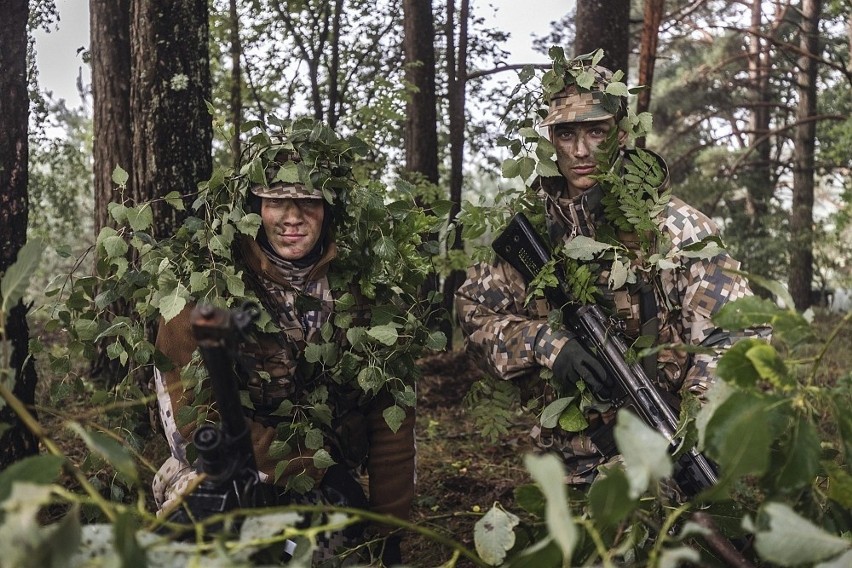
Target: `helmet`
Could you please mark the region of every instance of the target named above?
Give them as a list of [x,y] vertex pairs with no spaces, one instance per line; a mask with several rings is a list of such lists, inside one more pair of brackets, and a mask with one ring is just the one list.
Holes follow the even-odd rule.
[[572,68],[566,75],[566,87],[552,95],[549,104],[549,112],[539,126],[544,127],[564,123],[587,122],[604,120],[615,117],[617,121],[626,111],[626,98],[605,93],[606,89],[613,77],[613,72],[604,67],[596,65],[588,68],[594,75],[594,80],[590,87],[584,88],[577,84],[576,77],[585,70],[580,67]]
[[299,165],[302,161],[300,155],[293,150],[281,149],[266,164],[264,170],[263,183],[255,183],[250,188],[251,193],[258,197],[267,198],[320,199],[324,197],[321,189],[317,187],[309,187],[300,181]]

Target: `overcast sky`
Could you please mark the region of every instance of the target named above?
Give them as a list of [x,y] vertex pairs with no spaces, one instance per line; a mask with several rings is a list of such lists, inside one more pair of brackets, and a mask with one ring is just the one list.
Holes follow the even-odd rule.
[[[76,85],[80,73],[85,84],[90,82],[88,66],[84,64],[78,50],[89,46],[89,32],[88,0],[56,0],[60,18],[58,29],[50,33],[36,32],[37,60],[42,88],[54,92],[54,98],[64,98],[72,106],[78,105],[80,101]],[[574,0],[472,0],[473,10],[485,17],[487,22],[511,33],[511,37],[505,48],[512,54],[506,63],[528,63],[542,59],[531,50],[532,34],[545,35],[551,23],[574,6]]]

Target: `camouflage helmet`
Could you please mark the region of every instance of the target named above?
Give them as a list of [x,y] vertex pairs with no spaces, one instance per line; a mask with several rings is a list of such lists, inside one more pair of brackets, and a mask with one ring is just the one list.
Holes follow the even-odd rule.
[[323,199],[324,195],[321,189],[317,187],[309,187],[302,183],[298,168],[302,160],[300,155],[293,150],[281,149],[265,164],[263,179],[263,183],[254,183],[250,188],[251,193],[258,197],[265,198]]
[[593,82],[589,88],[580,87],[574,79],[576,72],[583,72],[582,68],[575,68],[566,75],[567,86],[550,97],[548,114],[538,126],[545,127],[565,123],[588,122],[604,120],[611,118],[619,119],[626,110],[626,98],[608,94],[605,91],[613,77],[613,72],[602,66],[596,65],[588,68],[594,75]]

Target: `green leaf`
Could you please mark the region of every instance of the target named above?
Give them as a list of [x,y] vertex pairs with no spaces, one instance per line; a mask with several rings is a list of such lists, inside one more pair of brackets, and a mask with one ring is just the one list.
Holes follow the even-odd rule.
[[636,499],[644,493],[652,482],[672,476],[673,466],[671,458],[668,453],[669,444],[668,440],[655,430],[646,425],[643,421],[630,411],[623,409],[618,412],[614,436],[617,445],[622,454],[627,478],[629,482],[631,498]]
[[135,462],[125,447],[115,440],[99,432],[89,432],[76,422],[71,422],[68,427],[75,432],[85,443],[89,450],[99,455],[112,465],[116,470],[134,483],[138,483],[139,480]]
[[552,402],[543,410],[540,421],[542,428],[554,428],[557,424],[560,416],[565,409],[573,401],[573,397],[564,397],[556,399]]
[[756,296],[748,296],[726,304],[713,316],[712,320],[716,325],[725,329],[734,330],[745,329],[752,326],[770,323],[776,315],[783,314],[783,310],[770,301]]
[[385,345],[390,346],[395,345],[398,340],[398,333],[395,327],[388,325],[378,325],[367,330],[367,334],[374,339]]
[[484,516],[475,523],[474,530],[474,542],[477,553],[483,561],[492,566],[500,565],[506,557],[507,553],[515,544],[515,536],[514,529],[519,523],[519,518],[515,515],[504,510],[495,503]]
[[765,472],[769,463],[769,453],[772,440],[771,430],[767,426],[771,421],[772,402],[755,394],[743,392],[733,392],[715,411],[707,424],[705,438],[707,452],[719,465],[725,477],[731,479],[748,474],[760,475]]
[[386,380],[383,372],[379,367],[373,366],[367,366],[358,373],[357,380],[359,385],[364,392],[377,392],[384,385]]
[[603,243],[582,235],[578,235],[563,247],[564,254],[569,258],[577,260],[592,260],[596,258],[603,252],[615,248],[611,245]]
[[716,374],[726,382],[747,388],[755,385],[760,378],[760,375],[755,367],[753,362],[748,356],[748,351],[763,342],[759,340],[748,338],[739,341],[726,350],[717,363]]
[[424,346],[427,349],[435,351],[442,351],[446,348],[447,344],[447,337],[443,332],[439,331],[435,331],[430,333],[426,342]]
[[308,449],[315,450],[322,448],[324,444],[324,438],[321,430],[316,428],[311,428],[306,431],[305,436],[305,444]]
[[510,179],[520,175],[519,161],[513,158],[508,158],[503,161],[501,169],[502,175],[505,178]]
[[530,178],[534,172],[536,167],[536,162],[533,158],[525,157],[520,159],[518,163],[519,169],[519,174],[522,180],[526,180]]
[[73,322],[73,328],[78,337],[81,341],[92,341],[98,334],[98,323],[95,321],[87,319],[78,319]]
[[249,213],[244,216],[236,223],[237,229],[240,233],[253,237],[257,235],[262,223],[260,215],[253,213]]
[[746,356],[752,363],[755,369],[761,377],[777,387],[791,389],[795,384],[795,379],[789,373],[785,364],[773,346],[764,342],[759,342],[746,351]]
[[328,452],[327,450],[321,448],[314,453],[313,458],[313,465],[318,469],[325,469],[332,466],[336,463]]
[[174,289],[168,292],[159,299],[159,310],[166,323],[178,315],[185,307],[189,296],[189,292],[183,284],[176,282]]
[[570,559],[578,540],[578,531],[574,524],[568,504],[565,486],[563,481],[565,473],[563,466],[557,457],[551,454],[539,455],[528,454],[525,458],[524,462],[533,479],[541,488],[547,501],[545,517],[550,534],[560,547],[564,559]]
[[16,261],[8,268],[0,281],[0,294],[2,294],[2,312],[8,313],[12,307],[16,305],[26,292],[32,275],[38,266],[44,249],[44,244],[39,238],[30,239],[19,249]]
[[571,404],[563,411],[559,418],[558,425],[564,430],[568,432],[579,432],[588,427],[588,422],[578,404]]
[[405,411],[400,407],[396,405],[392,405],[385,409],[382,414],[386,423],[392,432],[396,433],[402,425],[406,415]]
[[852,476],[845,468],[838,466],[834,461],[823,461],[822,464],[829,476],[829,497],[840,504],[848,510],[852,510]]
[[615,467],[608,470],[605,475],[599,475],[589,489],[589,503],[594,519],[607,526],[615,525],[626,517],[638,507],[638,501],[630,496],[630,483],[623,469]]
[[99,243],[106,254],[106,258],[111,259],[125,256],[129,249],[129,246],[122,236],[116,234],[105,238],[101,241]]
[[397,249],[396,244],[392,238],[385,236],[380,238],[379,238],[373,248],[373,250],[378,257],[383,260],[393,260],[397,255]]
[[776,486],[786,492],[791,492],[808,487],[812,482],[819,468],[820,452],[820,440],[814,425],[804,417],[799,416],[794,419],[795,423],[781,442],[780,448],[773,455],[774,461],[781,462],[772,465],[777,475]]
[[153,212],[151,206],[146,203],[138,206],[126,209],[126,217],[129,224],[134,231],[143,231],[151,227],[153,220]]
[[243,297],[245,294],[245,284],[239,274],[227,274],[225,278],[228,291],[232,296],[239,298]]
[[172,207],[176,210],[180,211],[184,211],[186,208],[184,202],[180,193],[176,191],[173,191],[164,196],[164,200]]
[[129,179],[129,175],[127,171],[126,171],[117,164],[112,173],[112,181],[116,184],[123,187],[126,186]]
[[206,289],[210,284],[209,278],[210,276],[210,270],[209,269],[202,271],[196,271],[191,273],[189,281],[190,281],[190,292],[197,293]]
[[562,175],[557,166],[556,162],[549,159],[541,159],[537,162],[536,169],[536,173],[544,177],[559,177]]
[[762,559],[784,567],[791,566],[808,565],[834,557],[849,551],[852,545],[848,540],[830,534],[799,515],[786,504],[770,502],[763,506],[759,516],[760,528],[755,535],[755,548]]

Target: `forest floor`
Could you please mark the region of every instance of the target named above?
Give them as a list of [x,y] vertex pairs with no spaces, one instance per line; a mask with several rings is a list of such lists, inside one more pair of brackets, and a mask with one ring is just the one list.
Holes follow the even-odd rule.
[[[422,378],[418,386],[417,449],[417,493],[414,503],[412,521],[423,527],[441,534],[473,550],[474,524],[497,502],[510,511],[518,513],[513,494],[515,488],[531,481],[523,463],[523,456],[532,449],[529,431],[535,417],[517,415],[506,433],[495,443],[482,436],[463,400],[473,383],[483,377],[483,373],[462,351],[451,351],[426,357],[420,361]],[[92,406],[89,392],[66,397],[61,404],[61,415],[43,411],[38,414],[42,425],[59,441],[63,451],[75,464],[84,465],[90,458],[84,444],[60,425],[69,417],[97,413]],[[420,534],[407,534],[403,541],[403,555],[408,565],[418,567],[440,567],[452,559],[452,550]],[[817,383],[832,382],[852,371],[852,359],[842,346],[852,345],[852,328],[847,324],[840,332],[833,345],[824,355]],[[143,487],[148,493],[149,509],[153,510],[149,491],[152,472],[167,455],[167,447],[163,436],[142,427],[142,456],[149,466],[140,468]],[[820,338],[828,337],[841,318],[823,315],[814,324]],[[104,493],[111,498],[133,502],[133,495],[116,492],[117,484],[99,474]],[[57,394],[48,381],[43,379],[40,390],[43,408],[57,404]],[[462,558],[454,565],[466,568],[474,564]],[[67,478],[63,483],[70,487],[75,485]],[[41,377],[49,376],[48,370],[41,370]]]

